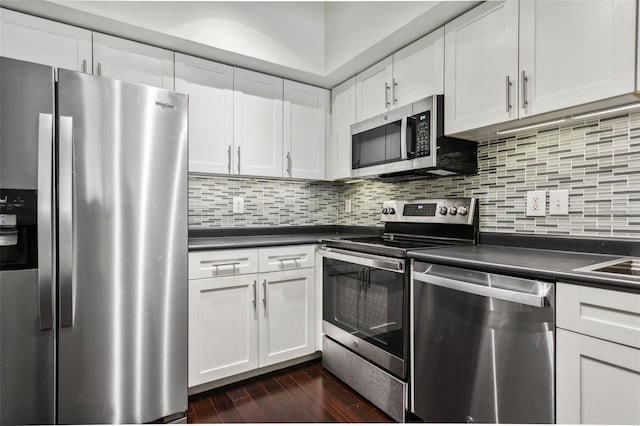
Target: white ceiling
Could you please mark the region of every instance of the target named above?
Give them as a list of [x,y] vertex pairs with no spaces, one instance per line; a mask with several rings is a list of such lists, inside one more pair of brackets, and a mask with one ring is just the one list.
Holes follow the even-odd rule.
[[214,60],[329,88],[334,86],[407,44],[430,32],[479,3],[478,1],[391,1],[369,2],[226,2],[200,1],[97,1],[75,0],[0,0],[0,5],[102,32],[131,39]]

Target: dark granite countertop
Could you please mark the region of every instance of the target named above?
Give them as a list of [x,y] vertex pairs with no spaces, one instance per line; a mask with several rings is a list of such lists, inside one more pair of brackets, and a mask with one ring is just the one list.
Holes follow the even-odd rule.
[[591,265],[618,259],[626,256],[542,249],[523,248],[481,244],[477,245],[446,247],[410,251],[409,256],[419,261],[430,262],[440,264],[508,275],[552,281],[563,281],[581,284],[623,287],[631,289],[640,290],[640,278],[619,277],[591,272],[576,272],[575,269]]
[[372,235],[381,235],[382,228],[349,226],[309,226],[307,227],[283,227],[261,228],[245,228],[237,229],[227,228],[211,230],[194,230],[190,231],[188,247],[190,251],[199,250],[232,249],[285,245],[316,244],[325,239],[345,238]]

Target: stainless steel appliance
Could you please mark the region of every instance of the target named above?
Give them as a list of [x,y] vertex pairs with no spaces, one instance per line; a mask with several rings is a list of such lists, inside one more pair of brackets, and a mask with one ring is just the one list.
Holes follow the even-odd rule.
[[53,68],[0,57],[0,424],[38,424],[137,423],[175,420],[184,416],[187,405],[187,96],[163,90],[60,69],[55,82]]
[[412,319],[413,329],[411,337],[412,357],[411,381],[412,385],[411,411],[423,421],[441,423],[449,422],[510,423],[554,423],[554,285],[550,283],[420,262],[415,262],[413,269],[412,294]]
[[460,174],[472,174],[477,172],[477,144],[473,142],[444,136],[444,95],[435,95],[355,124],[351,126],[352,144],[352,177],[376,176],[386,180],[402,180]]
[[384,201],[381,218],[386,223],[384,236],[324,241],[325,246],[322,250],[323,264],[323,365],[330,371],[398,421],[403,421],[407,412],[409,345],[409,303],[410,263],[407,257],[408,250],[456,244],[472,244],[476,241],[478,218],[476,200],[467,198],[411,201]]

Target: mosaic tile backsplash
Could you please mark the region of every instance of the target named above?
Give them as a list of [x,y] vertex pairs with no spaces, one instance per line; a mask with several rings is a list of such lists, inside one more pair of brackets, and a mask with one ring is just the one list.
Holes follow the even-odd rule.
[[[613,118],[585,122],[570,126],[519,135],[510,138],[486,141],[479,144],[478,175],[467,177],[445,177],[432,180],[391,183],[372,181],[342,185],[339,196],[339,223],[346,225],[379,225],[379,200],[392,199],[410,199],[448,197],[477,197],[480,201],[480,227],[482,232],[499,232],[630,238],[640,238],[640,114],[635,113]],[[526,191],[569,189],[569,216],[525,217]],[[352,199],[352,213],[345,213],[343,200]]]
[[[228,178],[191,175],[189,181],[190,227],[216,227],[325,225],[330,224],[380,226],[379,213],[382,200],[433,198],[453,196],[476,197],[480,200],[481,231],[626,238],[640,238],[640,112],[617,117],[578,123],[569,126],[517,135],[509,138],[486,141],[479,144],[479,172],[477,176],[452,177],[397,183],[386,183],[369,180],[353,184],[331,183],[311,183],[273,180]],[[569,216],[525,217],[526,190],[569,189]],[[245,214],[231,214],[233,196],[245,196]],[[348,199],[352,201],[352,213],[345,213],[343,202]]]
[[[189,179],[189,226],[193,228],[289,226],[316,225],[335,225],[337,220],[337,208],[338,186],[330,183],[315,183],[259,179],[213,177],[190,174]],[[233,214],[233,199],[237,195],[245,198],[245,214]]]

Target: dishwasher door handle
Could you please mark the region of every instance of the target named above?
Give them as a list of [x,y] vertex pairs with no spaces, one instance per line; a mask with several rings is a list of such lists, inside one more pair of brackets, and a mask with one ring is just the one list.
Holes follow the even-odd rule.
[[541,308],[549,305],[548,299],[546,294],[540,295],[520,292],[470,283],[427,273],[417,272],[413,271],[413,280],[441,287],[486,297],[537,307]]

